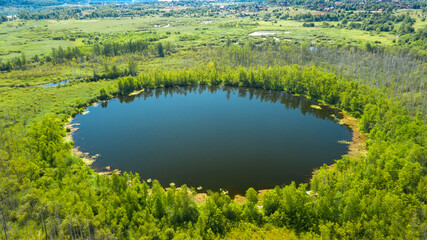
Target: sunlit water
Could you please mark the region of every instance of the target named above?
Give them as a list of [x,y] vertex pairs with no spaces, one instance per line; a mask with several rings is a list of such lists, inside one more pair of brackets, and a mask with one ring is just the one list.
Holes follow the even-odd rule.
[[314,102],[282,92],[239,88],[196,87],[198,88],[176,88],[149,90],[137,96],[118,98],[88,108],[89,114],[76,116],[72,123],[80,123],[79,129],[73,135],[74,143],[84,152],[88,152],[92,155],[100,154],[92,168],[103,170],[106,166],[123,171],[138,172],[142,179],[158,179],[164,187],[172,182],[178,185],[186,184],[193,187],[203,186],[203,190],[211,190],[227,189],[231,195],[244,193],[247,188],[264,189],[287,184],[293,181],[300,183],[309,181],[312,171],[325,163],[330,164],[348,151],[348,145],[337,143],[341,140],[351,141],[351,131],[345,126],[341,126],[331,115],[339,115],[336,111],[324,107],[320,110],[312,107]]
[[64,85],[69,83],[69,80],[64,80],[59,82],[46,84],[40,85],[36,85],[39,87],[55,87],[59,85]]

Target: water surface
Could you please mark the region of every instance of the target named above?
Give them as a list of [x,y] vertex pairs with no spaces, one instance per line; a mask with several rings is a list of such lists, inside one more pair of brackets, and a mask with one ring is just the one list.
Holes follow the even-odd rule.
[[55,87],[59,85],[64,85],[69,83],[69,80],[63,80],[63,81],[52,83],[45,84],[39,85],[36,86],[38,87]]
[[81,124],[73,136],[75,144],[82,151],[100,155],[93,165],[94,169],[102,170],[107,166],[124,171],[138,172],[142,179],[158,179],[164,187],[172,182],[178,185],[186,184],[193,187],[203,186],[203,190],[211,190],[227,189],[231,195],[238,193],[243,195],[247,188],[264,189],[286,184],[294,181],[298,183],[307,182],[313,170],[325,164],[330,164],[348,151],[348,146],[337,142],[341,140],[351,141],[351,133],[348,128],[337,123],[332,114],[339,115],[336,111],[324,107],[320,110],[311,107],[314,102],[282,92],[239,88],[196,87],[198,88],[175,88],[148,90],[137,96],[118,98],[88,108],[90,113],[86,115],[77,115],[72,122]]

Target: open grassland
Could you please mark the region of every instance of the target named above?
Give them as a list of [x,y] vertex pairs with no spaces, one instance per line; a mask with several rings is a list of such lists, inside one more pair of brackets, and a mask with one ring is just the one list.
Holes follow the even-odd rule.
[[[50,20],[30,21],[17,20],[0,25],[0,59],[5,60],[21,56],[22,52],[29,57],[39,54],[51,54],[51,48],[81,46],[88,46],[96,42],[101,43],[111,41],[121,41],[144,38],[149,34],[156,34],[162,37],[163,41],[169,41],[182,48],[211,45],[222,45],[229,39],[236,43],[252,40],[256,42],[265,40],[266,36],[249,36],[252,32],[268,31],[277,32],[274,39],[289,41],[311,41],[315,42],[334,41],[343,41],[347,43],[379,42],[385,45],[389,45],[397,38],[393,34],[385,33],[375,33],[359,30],[352,30],[335,28],[323,28],[321,23],[315,23],[315,27],[304,27],[302,22],[290,20],[265,21],[261,18],[256,18],[229,16],[200,17],[196,18],[188,17],[157,17],[112,18],[85,20]],[[303,12],[303,9],[289,11],[293,14]],[[421,27],[425,23],[417,22],[416,28]],[[336,25],[336,22],[328,22],[332,25]]]
[[109,89],[116,85],[116,81],[100,81],[98,82],[71,84],[61,87],[41,87],[19,88],[0,88],[0,92],[1,96],[0,101],[0,115],[4,117],[13,118],[15,123],[18,122],[25,123],[16,126],[23,127],[29,125],[34,121],[39,121],[46,113],[55,113],[61,116],[66,116],[70,114],[76,106],[85,107],[87,103],[99,94],[99,89],[102,87]]
[[48,23],[44,21],[14,21],[0,25],[0,58],[7,59],[20,56],[24,53],[29,56],[32,56],[36,54],[50,53],[52,48],[61,46],[66,48],[66,47],[75,45],[75,43],[65,40],[52,40],[57,35],[61,35],[65,36],[69,33],[64,30],[58,31],[50,31],[47,27]]
[[[379,41],[385,45],[391,44],[393,39],[397,38],[391,34],[387,33],[373,34],[367,31],[352,29],[354,30],[335,28],[325,28],[321,27],[322,23],[315,23],[315,27],[302,27],[303,23],[295,21],[289,20],[280,20],[275,23],[260,21],[258,26],[252,30],[261,31],[284,31],[286,32],[276,37],[288,40],[305,40],[317,42],[321,42],[335,40],[344,40],[348,42],[363,42],[367,41],[372,42]],[[329,23],[334,24],[334,21]]]

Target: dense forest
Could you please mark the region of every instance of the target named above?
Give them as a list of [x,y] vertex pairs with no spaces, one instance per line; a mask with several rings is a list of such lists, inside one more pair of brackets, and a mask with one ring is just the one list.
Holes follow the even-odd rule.
[[[408,15],[399,15],[384,13],[380,13],[372,14],[364,12],[358,12],[355,14],[332,14],[314,15],[310,13],[296,15],[291,19],[298,20],[308,22],[341,21],[341,22],[337,27],[352,29],[359,29],[367,31],[388,32],[393,32],[399,35],[408,34],[414,32],[414,28],[412,26],[415,21]],[[395,23],[401,23],[399,28],[395,29]],[[332,27],[329,24],[324,27]]]
[[224,65],[237,66],[241,65],[249,67],[255,67],[261,65],[273,66],[276,65],[298,64],[308,66],[313,65],[336,74],[370,86],[382,89],[387,92],[387,96],[391,98],[399,98],[413,114],[420,113],[424,115],[426,111],[424,81],[426,77],[425,68],[425,60],[411,57],[403,52],[391,53],[386,50],[372,48],[369,44],[363,49],[353,47],[343,48],[336,48],[321,44],[314,46],[307,44],[302,44],[297,48],[291,45],[285,44],[281,45],[267,44],[260,46],[256,46],[252,44],[238,47],[234,46],[217,51],[212,51],[208,53],[206,59],[214,60]]
[[[36,0],[0,1],[0,6],[10,8],[13,14],[0,15],[0,149],[0,239],[289,239],[427,239],[427,98],[425,85],[427,77],[427,6],[425,1],[313,1],[309,0],[222,2],[218,3],[199,1],[157,2],[138,2],[120,1],[107,5],[100,1]],[[127,172],[104,175],[95,172],[84,158],[77,157],[73,151],[70,119],[97,101],[106,104],[113,98],[134,95],[138,92],[186,88],[192,90],[211,88],[239,87],[250,94],[252,88],[301,96],[321,105],[327,105],[357,119],[358,128],[368,137],[366,144],[367,151],[354,158],[346,155],[330,166],[324,165],[314,170],[311,179],[302,185],[294,183],[269,189],[262,195],[252,188],[247,189],[243,203],[235,201],[226,191],[215,192],[145,180],[144,173]],[[201,202],[196,199],[204,192],[208,197]],[[271,94],[269,98],[280,101],[280,94]],[[67,82],[50,87],[44,86],[61,81]],[[66,3],[84,5],[60,6]]]
[[[115,87],[108,89],[100,89],[97,97],[73,107],[70,113],[60,106],[54,114],[48,114],[28,129],[28,137],[22,139],[14,135],[15,127],[9,123],[18,120],[11,118],[2,118],[2,126],[6,127],[6,133],[2,133],[1,200],[4,235],[10,238],[28,238],[35,235],[51,238],[91,239],[136,238],[142,236],[153,238],[170,239],[174,237],[207,238],[224,237],[236,231],[247,231],[251,229],[286,228],[303,238],[321,236],[325,238],[425,238],[426,218],[425,210],[427,180],[426,175],[426,125],[423,120],[410,116],[407,110],[397,101],[388,100],[382,93],[366,85],[344,79],[312,67],[307,69],[297,65],[248,68],[243,67],[233,68],[211,65],[178,71],[155,71],[120,79]],[[247,201],[243,204],[234,203],[225,193],[212,193],[204,205],[197,205],[192,196],[196,191],[185,186],[178,188],[172,186],[165,191],[156,180],[151,184],[141,182],[138,174],[126,173],[109,177],[96,174],[78,158],[70,155],[71,143],[64,141],[65,131],[62,125],[66,117],[92,101],[145,88],[192,86],[198,85],[217,85],[250,87],[279,90],[304,95],[315,101],[321,101],[344,110],[360,119],[360,128],[370,136],[368,154],[360,159],[344,158],[335,162],[333,169],[325,166],[316,171],[310,183],[297,186],[293,184],[282,188],[277,187],[259,200],[255,190],[249,189],[246,194]]]
[[[377,11],[380,9],[390,11],[401,8],[410,8],[419,9],[425,6],[425,2],[421,1],[404,0],[402,1],[380,1],[370,0],[366,1],[362,0],[352,0],[336,1],[318,0],[314,1],[306,0],[289,0],[285,3],[290,6],[295,5],[300,6],[304,6],[312,10],[322,10],[325,8],[335,8],[344,10],[349,11],[355,11],[359,10],[368,11]],[[280,1],[272,1],[272,3],[280,4]]]

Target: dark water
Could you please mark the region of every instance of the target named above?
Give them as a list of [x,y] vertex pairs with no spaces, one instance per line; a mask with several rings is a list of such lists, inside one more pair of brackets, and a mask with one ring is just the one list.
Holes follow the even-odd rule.
[[351,133],[348,128],[337,123],[331,114],[340,115],[333,110],[324,108],[320,110],[311,107],[313,102],[283,92],[237,88],[196,87],[198,88],[177,88],[150,90],[134,97],[115,98],[96,107],[89,107],[90,114],[76,116],[73,123],[81,123],[73,137],[75,144],[82,151],[101,155],[93,165],[94,169],[102,169],[106,166],[124,171],[139,172],[142,179],[158,179],[163,186],[167,186],[172,182],[178,185],[186,184],[193,187],[203,186],[203,190],[211,190],[227,189],[231,195],[238,193],[243,195],[247,188],[263,189],[286,184],[292,181],[299,183],[308,181],[313,170],[321,166],[325,163],[329,164],[347,152],[347,145],[338,143],[339,140],[351,141]]

